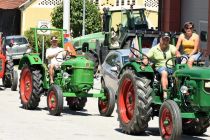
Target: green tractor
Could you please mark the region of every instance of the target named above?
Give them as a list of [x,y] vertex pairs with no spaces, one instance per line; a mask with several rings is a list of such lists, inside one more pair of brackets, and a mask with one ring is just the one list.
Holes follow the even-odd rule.
[[[124,65],[119,74],[119,84],[117,96],[117,110],[118,118],[122,131],[129,134],[137,134],[145,132],[148,126],[148,122],[155,116],[159,116],[159,129],[162,139],[167,140],[176,140],[181,139],[181,134],[201,135],[206,132],[209,126],[210,114],[210,68],[194,66],[193,68],[189,68],[187,64],[180,64],[175,57],[167,60],[166,67],[171,67],[168,62],[172,61],[173,63],[172,67],[175,72],[168,77],[169,80],[168,95],[167,101],[162,98],[162,90],[160,80],[160,75],[155,72],[151,65],[145,64],[143,60],[148,56],[142,53],[142,38],[145,32],[139,31],[135,31],[138,38],[138,43],[139,49],[132,48],[131,51],[136,57]],[[187,58],[182,55],[181,59],[186,62]],[[136,50],[140,53],[136,55]]]
[[[145,12],[146,12],[146,8],[134,8],[132,5],[130,9],[112,10],[108,8],[104,8],[103,11],[103,31],[101,32],[91,34],[80,37],[74,38],[73,41],[74,46],[80,50],[84,44],[88,44],[89,46],[89,50],[87,54],[95,63],[95,70],[103,63],[105,58],[110,51],[118,49],[129,48],[130,43],[131,45],[132,40],[135,36],[136,35],[127,31],[134,30],[142,30],[144,31],[149,30],[154,33],[158,31],[153,29],[154,28],[149,28]],[[151,34],[149,35],[151,36],[144,36],[143,40],[144,44],[142,45],[146,46],[150,46],[152,41],[156,37]],[[119,16],[119,20],[114,19]]]
[[[37,30],[48,30],[60,32],[61,37],[62,47],[64,47],[64,35],[63,37],[64,29],[53,29],[33,28],[34,32],[35,40],[35,53],[25,54],[21,60],[20,59],[19,69],[21,69],[19,91],[20,95],[21,103],[25,109],[29,109],[31,110],[36,109],[39,104],[41,95],[47,95],[47,104],[50,115],[60,115],[62,111],[63,107],[63,97],[65,97],[70,109],[75,110],[82,110],[87,102],[87,97],[94,97],[98,98],[98,103],[99,111],[102,116],[110,116],[114,110],[115,102],[115,96],[110,94],[107,89],[103,89],[96,93],[88,93],[93,88],[94,78],[94,62],[82,55],[72,56],[69,52],[65,50],[67,55],[60,68],[56,69],[54,79],[54,84],[50,84],[49,80],[48,67],[44,56],[45,52],[46,46],[42,45],[41,53],[39,53],[37,34]],[[55,58],[59,61],[60,58]]]

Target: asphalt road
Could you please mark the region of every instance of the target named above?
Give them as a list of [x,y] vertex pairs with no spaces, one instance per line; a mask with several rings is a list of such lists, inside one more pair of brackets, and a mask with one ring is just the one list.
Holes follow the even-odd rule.
[[[159,132],[158,120],[157,116],[149,122],[149,127],[145,134],[136,136],[132,135],[128,135],[120,132],[122,131],[119,128],[119,123],[117,120],[116,107],[113,113],[112,117],[103,117],[99,115],[97,104],[97,99],[89,98],[87,103],[83,111],[74,112],[69,110],[65,101],[65,106],[63,112],[61,116],[50,116],[47,109],[46,98],[45,96],[41,97],[41,101],[39,107],[35,110],[26,110],[21,107],[18,91],[12,91],[9,89],[1,89],[0,92],[0,140],[59,140],[67,140],[71,139],[76,140],[149,140],[161,140]],[[182,139],[187,140],[210,140],[210,127],[207,132],[203,136],[199,137],[195,137],[183,135]],[[100,88],[100,83],[96,79],[96,88]]]

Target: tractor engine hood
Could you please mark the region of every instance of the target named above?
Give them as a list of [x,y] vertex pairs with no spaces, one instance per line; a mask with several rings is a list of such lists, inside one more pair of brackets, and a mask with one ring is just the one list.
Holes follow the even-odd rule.
[[194,66],[196,67],[188,68],[180,69],[176,71],[175,71],[174,75],[176,76],[174,77],[182,77],[182,76],[186,77],[186,76],[191,78],[192,79],[199,79],[206,80],[210,80],[210,68],[208,67],[198,67]]
[[86,57],[85,59],[85,56],[78,56],[74,58],[71,58],[68,60],[62,63],[61,67],[69,66],[74,69],[75,68],[81,68],[90,69],[94,69],[94,62],[90,60],[89,61]]

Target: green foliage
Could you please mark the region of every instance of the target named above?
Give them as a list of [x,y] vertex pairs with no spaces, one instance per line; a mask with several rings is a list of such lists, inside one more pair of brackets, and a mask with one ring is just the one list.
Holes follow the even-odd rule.
[[[58,44],[61,48],[62,43],[61,45],[61,36],[60,32],[55,31],[51,31],[51,34],[49,35],[44,35],[44,43],[45,49],[50,47],[51,46],[50,39],[51,41],[51,36],[57,36],[58,38]],[[31,52],[35,52],[35,43],[34,32],[31,28],[30,30],[28,30],[24,32],[24,36],[27,38],[30,44],[30,48],[31,47],[33,51]],[[38,47],[39,53],[42,49],[43,35],[37,35],[38,41]]]
[[[87,0],[86,1],[86,8],[85,13],[86,11],[85,28],[85,33],[88,34],[97,32],[101,31],[101,16],[97,6],[89,1]],[[73,32],[73,37],[76,37],[81,35],[82,33],[83,13],[83,0],[71,0],[70,3],[70,18],[71,16],[70,25]],[[58,28],[62,28],[63,24],[63,4],[61,4],[61,5],[55,8],[51,14],[52,19],[51,21],[53,26],[57,27]]]

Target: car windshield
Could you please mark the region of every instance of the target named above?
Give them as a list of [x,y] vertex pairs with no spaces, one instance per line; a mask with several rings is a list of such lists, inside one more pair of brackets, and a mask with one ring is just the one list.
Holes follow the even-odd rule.
[[16,38],[6,39],[6,45],[9,45],[11,42],[11,40],[15,40],[13,42],[19,45],[26,44],[28,44],[27,40],[25,38],[21,37],[20,38]]
[[129,56],[122,56],[122,61],[123,65],[128,62],[129,62]]

